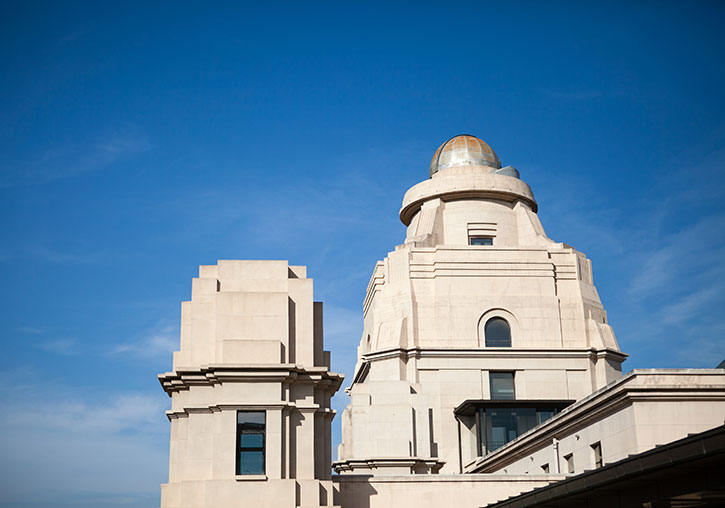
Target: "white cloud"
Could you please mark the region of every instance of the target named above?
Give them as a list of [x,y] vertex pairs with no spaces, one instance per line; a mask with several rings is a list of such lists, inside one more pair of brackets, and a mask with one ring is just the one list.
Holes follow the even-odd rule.
[[101,253],[84,252],[80,253],[76,252],[64,252],[39,245],[30,245],[24,249],[28,255],[34,258],[53,263],[60,264],[70,263],[75,264],[98,263],[102,258]]
[[64,338],[62,339],[58,339],[41,342],[36,347],[42,350],[62,355],[73,355],[77,353],[75,346],[78,341],[74,338]]
[[0,506],[38,507],[51,505],[57,507],[94,507],[100,504],[115,506],[158,506],[159,484],[165,481],[168,461],[168,422],[163,414],[169,403],[164,394],[128,393],[107,392],[107,401],[94,401],[85,399],[58,385],[46,383],[41,386],[19,385],[6,376],[0,388],[0,447],[3,451],[3,459],[0,463]]
[[679,285],[675,281],[689,274],[706,273],[714,266],[719,266],[725,257],[725,241],[719,232],[725,231],[725,215],[706,216],[695,223],[686,225],[663,236],[644,240],[641,244],[634,246],[634,258],[639,267],[632,281],[629,290],[637,296],[668,290]]
[[722,287],[705,287],[676,300],[672,303],[664,306],[661,311],[662,317],[662,322],[669,325],[674,324],[681,324],[693,319],[699,312],[702,309],[712,302],[716,296],[722,292]]
[[22,333],[37,335],[42,334],[46,331],[43,329],[38,327],[26,326],[18,326],[20,327],[16,327],[16,330]]
[[150,330],[144,333],[142,337],[138,340],[118,345],[111,350],[111,354],[123,354],[150,359],[169,358],[174,350],[178,350],[180,343],[178,327],[172,325],[167,323],[159,323]]
[[14,187],[20,185],[33,185],[49,183],[56,180],[74,177],[81,174],[104,169],[122,160],[146,151],[150,148],[150,144],[146,137],[139,134],[130,129],[124,128],[82,144],[70,144],[47,147],[43,153],[35,160],[19,163],[14,166],[6,165],[0,172],[3,176],[0,180],[0,187]]

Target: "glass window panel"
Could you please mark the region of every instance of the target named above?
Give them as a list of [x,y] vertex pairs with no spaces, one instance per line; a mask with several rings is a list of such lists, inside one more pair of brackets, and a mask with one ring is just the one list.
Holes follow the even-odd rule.
[[256,433],[242,433],[241,435],[240,444],[241,448],[264,448],[264,434]]
[[238,474],[244,475],[249,474],[264,474],[264,453],[261,451],[241,451],[239,457],[239,469]]
[[251,412],[247,412],[241,411],[237,413],[238,415],[238,424],[258,424],[265,425],[265,412],[261,411]]
[[538,413],[538,423],[542,423],[554,416],[555,412],[554,410],[539,410]]
[[505,444],[531,429],[536,425],[536,412],[535,408],[489,408],[484,410],[485,416],[483,419],[486,423],[484,448],[486,452],[489,453],[499,448]]
[[485,343],[487,347],[511,347],[511,340],[510,327],[508,323],[504,318],[494,317],[487,321],[484,329]]
[[493,238],[491,237],[471,237],[470,240],[470,245],[475,245],[482,246],[480,245],[489,246],[493,245]]
[[514,374],[510,372],[491,372],[489,375],[490,383],[491,399],[496,400],[511,400],[515,399],[514,382]]
[[[527,432],[537,425],[545,421],[559,412],[558,408],[538,408],[532,405],[531,407],[508,408],[504,407],[482,407],[479,411],[478,425],[481,447],[481,454],[490,453],[512,440]],[[507,376],[510,382],[514,373],[505,373],[495,372],[490,374],[493,396],[497,378]],[[596,459],[597,453],[601,454],[601,448],[597,449],[592,445]]]
[[241,475],[255,475],[264,474],[265,422],[267,414],[263,411],[239,411],[237,414],[237,444],[239,448],[237,457],[236,474]]

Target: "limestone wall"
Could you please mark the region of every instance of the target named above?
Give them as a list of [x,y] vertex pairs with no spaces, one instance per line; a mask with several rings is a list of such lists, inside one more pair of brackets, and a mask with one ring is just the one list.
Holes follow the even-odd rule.
[[[193,280],[191,301],[182,303],[181,349],[174,354],[174,370],[160,375],[159,380],[171,399],[171,408],[167,413],[171,425],[169,482],[162,486],[162,508],[213,508],[238,507],[241,500],[254,506],[284,507],[305,506],[326,506],[332,503],[331,472],[331,422],[335,413],[330,408],[330,399],[342,383],[342,376],[329,372],[329,354],[323,351],[322,305],[313,301],[313,281],[307,278],[305,267],[289,266],[286,261],[220,261],[217,265],[200,267],[199,277]],[[264,464],[262,474],[237,474],[237,415],[239,411],[264,412]]]
[[347,508],[438,508],[445,507],[468,508],[478,508],[560,480],[564,476],[554,475],[522,476],[506,475],[421,475],[399,476],[361,476],[352,475],[334,477],[335,497],[335,504]]

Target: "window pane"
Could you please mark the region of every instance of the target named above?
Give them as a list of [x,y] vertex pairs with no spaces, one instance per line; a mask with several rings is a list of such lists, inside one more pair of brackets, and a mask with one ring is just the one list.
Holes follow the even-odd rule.
[[539,410],[538,415],[538,422],[541,423],[545,422],[545,421],[554,416],[555,412],[554,410]]
[[470,245],[485,245],[489,246],[493,245],[493,238],[491,237],[471,237],[470,240]]
[[514,374],[510,372],[491,372],[489,375],[491,395],[491,400],[511,400],[515,399],[514,384]]
[[486,423],[485,442],[486,451],[491,452],[499,448],[505,444],[531,429],[536,425],[536,410],[533,408],[502,408],[490,409],[485,409],[485,419]]
[[264,453],[261,451],[241,451],[239,457],[239,470],[237,474],[245,475],[246,474],[264,474]]
[[241,435],[240,444],[241,448],[264,448],[264,435],[257,433],[242,433]]
[[265,440],[265,427],[266,413],[263,411],[239,411],[237,414],[237,447],[238,445],[237,455],[236,474],[241,475],[257,475],[264,474]]
[[265,412],[261,411],[253,412],[244,412],[240,411],[238,414],[238,424],[260,424],[264,425],[265,421]]
[[487,321],[484,328],[485,342],[486,346],[491,347],[511,347],[511,337],[509,324],[503,318],[495,317]]

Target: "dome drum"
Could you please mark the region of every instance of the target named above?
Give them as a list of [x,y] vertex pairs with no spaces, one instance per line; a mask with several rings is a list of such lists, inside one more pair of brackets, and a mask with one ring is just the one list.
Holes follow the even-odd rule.
[[525,182],[510,176],[492,173],[484,173],[482,174],[442,174],[437,178],[424,181],[414,186],[406,192],[399,215],[404,225],[409,226],[412,219],[424,202],[438,198],[447,201],[462,199],[491,199],[512,202],[519,200],[525,202],[535,212],[539,209],[529,186]]

